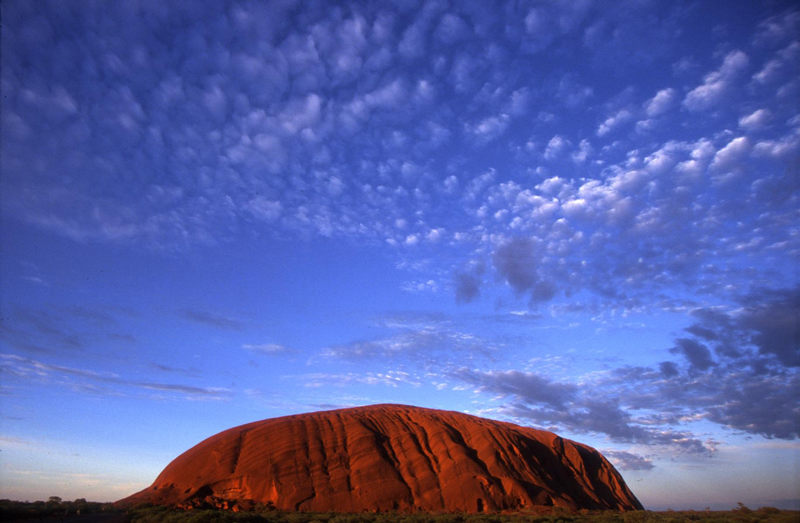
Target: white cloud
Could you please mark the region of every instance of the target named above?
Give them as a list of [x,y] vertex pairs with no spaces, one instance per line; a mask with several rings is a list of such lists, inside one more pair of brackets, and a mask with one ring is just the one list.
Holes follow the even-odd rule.
[[548,178],[536,186],[538,190],[545,194],[555,195],[565,186],[566,182],[564,179],[557,176],[553,176],[555,177]]
[[453,193],[457,188],[459,183],[458,178],[454,175],[450,175],[444,180],[443,184],[445,192],[449,194]]
[[795,131],[777,140],[769,140],[759,141],[754,147],[754,153],[760,156],[771,157],[777,159],[785,158],[797,155],[800,150],[800,132],[796,129]]
[[692,177],[696,177],[700,175],[710,160],[714,155],[716,151],[714,147],[710,141],[703,139],[694,144],[690,153],[690,159],[679,163],[677,167],[678,171],[686,174]]
[[583,198],[576,198],[567,201],[562,205],[562,209],[567,216],[573,218],[580,217],[584,217],[588,211],[589,205],[587,201]]
[[242,348],[251,351],[264,354],[279,354],[283,353],[292,352],[288,347],[279,344],[271,343],[264,344],[246,344],[242,345]]
[[437,242],[444,238],[445,232],[445,228],[433,228],[427,233],[426,238],[429,242],[433,243]]
[[602,137],[604,136],[620,125],[630,120],[633,116],[630,111],[626,109],[622,109],[613,115],[607,118],[598,128],[596,132],[597,136]]
[[248,203],[247,208],[254,216],[267,221],[272,221],[278,218],[282,211],[282,205],[279,201],[266,198],[262,196],[251,199]]
[[494,169],[490,169],[484,173],[473,178],[465,189],[464,192],[464,198],[468,200],[475,200],[482,191],[490,184],[494,181],[496,173]]
[[635,129],[637,133],[642,134],[653,130],[656,126],[656,119],[645,119],[637,121]]
[[748,57],[744,52],[737,50],[729,53],[725,58],[720,68],[706,76],[703,83],[689,92],[683,100],[683,106],[692,111],[705,110],[718,103],[727,92],[731,83],[736,77],[741,72],[748,66],[749,61]]
[[578,150],[572,153],[572,159],[577,163],[584,163],[593,152],[593,148],[590,143],[587,139],[584,139],[579,143]]
[[782,42],[788,39],[796,38],[800,24],[800,12],[796,11],[792,11],[773,16],[759,23],[757,32],[754,39],[757,44],[764,45],[769,45]]
[[311,93],[301,100],[295,100],[291,101],[279,117],[282,127],[292,135],[303,129],[313,127],[319,121],[322,103],[322,99],[317,94]]
[[657,175],[663,174],[674,166],[676,162],[676,147],[672,144],[668,144],[655,152],[651,155],[645,158],[645,169]]
[[664,113],[671,107],[675,100],[676,92],[674,88],[667,88],[658,91],[656,95],[645,103],[645,110],[648,117],[653,117]]
[[723,171],[731,169],[744,159],[750,149],[750,143],[746,137],[739,137],[732,140],[724,147],[717,152],[710,166],[712,170]]
[[745,116],[744,116],[739,119],[739,126],[750,131],[764,127],[771,117],[770,111],[766,109],[759,109]]
[[768,61],[759,72],[753,75],[753,79],[757,82],[763,84],[770,83],[778,77],[783,67],[783,65],[781,61],[777,59],[773,59]]
[[402,285],[402,289],[408,292],[436,292],[439,290],[439,286],[436,281],[432,279],[426,280],[419,280],[411,281],[407,282]]
[[469,127],[470,131],[482,142],[488,142],[502,135],[508,127],[510,120],[510,118],[508,114],[503,113],[495,116],[491,116],[484,119],[478,123]]
[[364,100],[369,107],[397,108],[406,97],[406,90],[401,79],[397,78],[365,95]]
[[549,160],[553,160],[559,157],[571,143],[568,140],[559,135],[554,135],[549,142],[545,150],[544,155],[545,159]]

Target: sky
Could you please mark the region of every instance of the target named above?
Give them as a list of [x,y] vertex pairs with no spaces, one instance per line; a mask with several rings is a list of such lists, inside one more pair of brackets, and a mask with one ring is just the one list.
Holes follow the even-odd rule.
[[800,508],[800,274],[800,10],[791,2],[583,1],[543,2],[427,1],[113,2],[2,1],[2,135],[0,167],[0,498],[117,500],[148,486],[173,458],[208,436],[237,425],[276,416],[373,403],[401,403],[463,412],[549,430],[597,448],[613,462],[647,509],[730,509],[738,504]]

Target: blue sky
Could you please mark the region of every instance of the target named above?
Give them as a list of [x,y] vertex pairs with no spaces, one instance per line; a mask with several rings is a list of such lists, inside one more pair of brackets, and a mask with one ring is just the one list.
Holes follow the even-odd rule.
[[732,508],[737,504],[800,506],[799,272],[800,11],[789,2],[418,2],[35,2],[8,0],[2,3],[2,99],[0,413],[0,496],[21,499],[63,498],[118,499],[148,485],[172,458],[209,435],[244,422],[319,409],[384,402],[457,410],[551,430],[597,447],[613,461],[647,508]]

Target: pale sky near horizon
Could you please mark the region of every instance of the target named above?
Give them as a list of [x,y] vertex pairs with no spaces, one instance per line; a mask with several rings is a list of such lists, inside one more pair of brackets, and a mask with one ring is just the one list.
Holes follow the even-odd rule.
[[598,448],[612,461],[647,508],[733,508],[738,503],[800,509],[800,367],[798,250],[800,235],[800,10],[788,1],[485,2],[481,1],[62,2],[2,1],[0,244],[0,498],[116,500],[148,486],[172,458],[215,432],[258,419],[323,409],[375,403],[403,403],[465,412],[547,429]]

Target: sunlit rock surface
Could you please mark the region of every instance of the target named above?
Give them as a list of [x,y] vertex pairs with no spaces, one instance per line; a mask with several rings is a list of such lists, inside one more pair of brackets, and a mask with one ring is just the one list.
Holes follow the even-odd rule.
[[145,503],[179,505],[187,507],[207,505],[230,508],[262,503],[286,510],[355,512],[384,511],[474,512],[523,509],[538,506],[558,506],[571,508],[630,510],[643,508],[616,470],[598,451],[548,432],[454,412],[399,405],[376,405],[268,419],[229,429],[211,437],[180,455],[162,471],[150,487],[119,502],[123,504]]

